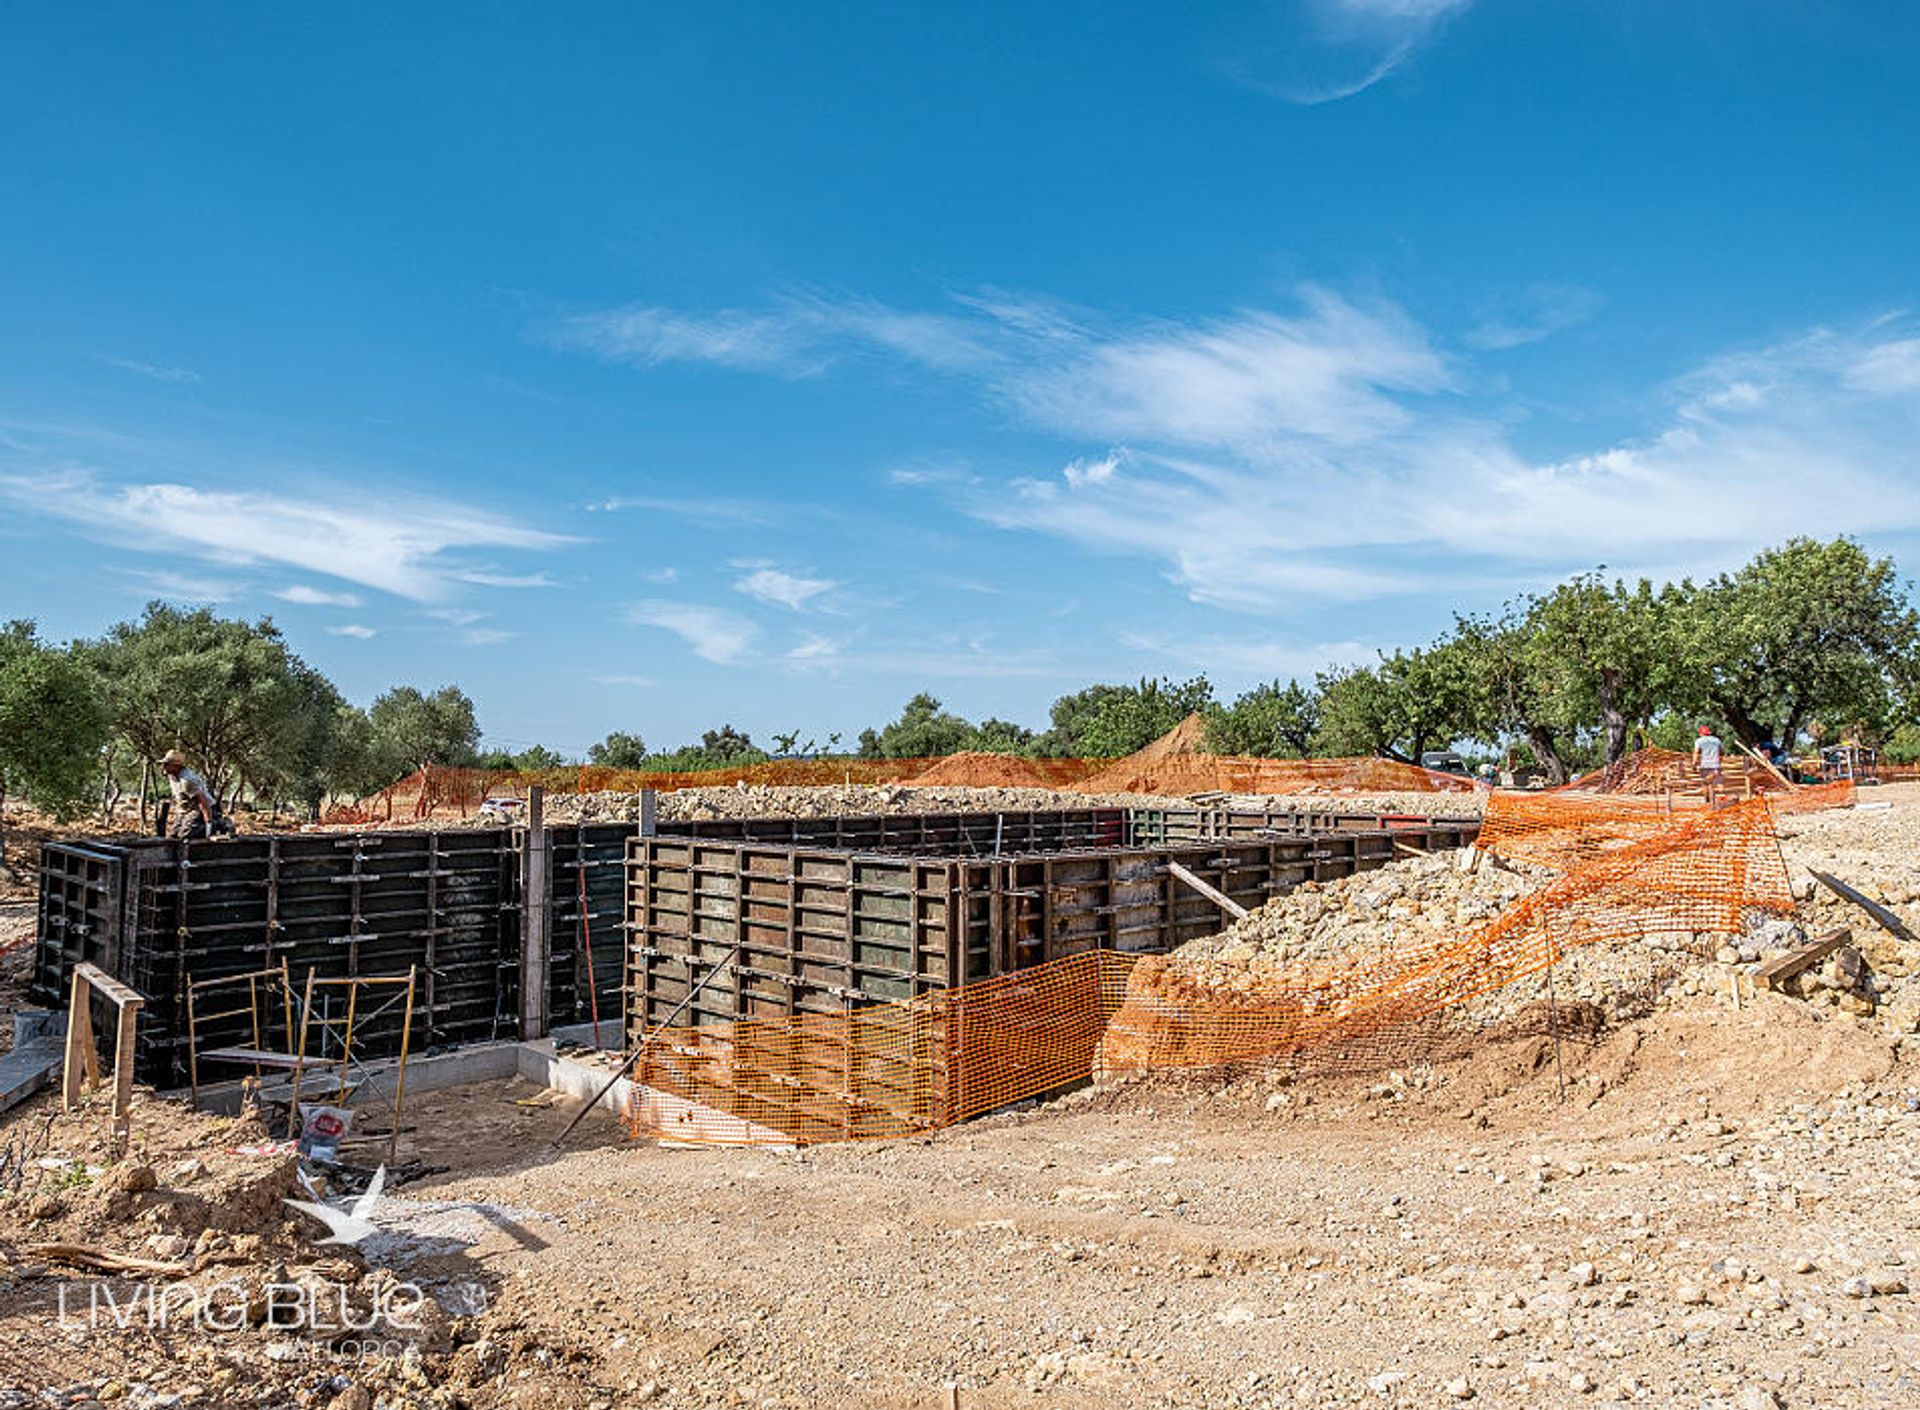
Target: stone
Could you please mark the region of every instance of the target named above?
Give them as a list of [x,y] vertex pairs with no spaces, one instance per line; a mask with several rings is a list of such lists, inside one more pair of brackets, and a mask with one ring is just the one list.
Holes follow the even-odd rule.
[[1675,1300],[1684,1306],[1697,1306],[1705,1304],[1708,1300],[1706,1290],[1701,1285],[1692,1283],[1680,1283],[1675,1287],[1674,1294]]
[[1856,1275],[1845,1280],[1841,1285],[1839,1291],[1846,1296],[1859,1299],[1869,1296],[1873,1290],[1871,1280],[1864,1276]]
[[1476,1393],[1475,1388],[1469,1379],[1463,1376],[1447,1381],[1444,1387],[1445,1394],[1455,1401],[1465,1401],[1474,1398]]

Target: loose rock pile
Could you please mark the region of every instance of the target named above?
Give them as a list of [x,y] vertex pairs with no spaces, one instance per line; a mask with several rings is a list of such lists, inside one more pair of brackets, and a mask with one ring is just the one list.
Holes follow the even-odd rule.
[[[658,795],[658,817],[675,820],[765,817],[813,817],[952,812],[1012,812],[1117,806],[1166,807],[1169,800],[1141,795],[1079,795],[1038,788],[911,787],[903,785],[847,785],[816,787],[778,787],[741,784],[733,787],[686,789]],[[564,823],[636,821],[640,814],[640,793],[596,792],[585,794],[550,795],[545,806],[548,821]]]
[[[658,795],[658,816],[671,820],[752,817],[823,817],[839,815],[1056,810],[1114,806],[1164,808],[1194,803],[1233,810],[1269,810],[1317,814],[1414,814],[1439,817],[1478,818],[1484,809],[1484,794],[1255,795],[1206,795],[1194,800],[1144,794],[1064,792],[1045,788],[884,785],[785,787],[740,784],[733,787],[686,789]],[[548,820],[565,823],[634,821],[640,816],[640,793],[607,791],[549,795],[545,808]]]
[[1262,906],[1218,935],[1190,943],[1176,953],[1182,963],[1280,968],[1316,960],[1372,964],[1398,950],[1454,938],[1491,919],[1510,903],[1538,888],[1552,877],[1545,869],[1518,865],[1511,868],[1487,865],[1462,873],[1452,851],[1394,862],[1384,867],[1326,883],[1307,882]]

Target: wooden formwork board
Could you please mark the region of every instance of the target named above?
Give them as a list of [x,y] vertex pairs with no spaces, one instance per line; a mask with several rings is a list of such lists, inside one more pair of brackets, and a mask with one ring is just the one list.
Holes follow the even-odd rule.
[[[1002,975],[1091,949],[1157,953],[1219,931],[1223,923],[1218,904],[1172,878],[1166,864],[1174,860],[1248,910],[1307,880],[1326,881],[1395,860],[1403,844],[1452,847],[1474,834],[1474,824],[1447,822],[1415,830],[1335,831],[1189,842],[1163,847],[1046,852],[987,859],[903,856],[764,846],[693,837],[646,837],[630,842],[628,874],[629,1036],[635,1038],[670,1017],[683,1027],[844,1011]],[[674,1010],[738,945],[739,957],[676,1016]]]

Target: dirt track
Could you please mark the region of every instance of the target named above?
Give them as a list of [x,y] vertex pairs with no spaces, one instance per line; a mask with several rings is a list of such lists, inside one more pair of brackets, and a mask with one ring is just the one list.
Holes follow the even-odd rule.
[[1517,1036],[1464,1063],[1394,1081],[1289,1088],[1253,1074],[1233,1084],[1156,1083],[1095,1094],[915,1142],[803,1152],[608,1150],[432,1187],[435,1198],[486,1198],[550,1216],[533,1225],[553,1246],[536,1254],[500,1235],[471,1250],[509,1290],[495,1315],[578,1369],[518,1388],[508,1403],[584,1404],[645,1389],[658,1405],[938,1405],[952,1383],[966,1406],[1265,1406],[1346,1402],[1552,1404],[1623,1398],[1661,1405],[1754,1404],[1769,1391],[1789,1405],[1911,1405],[1920,1394],[1920,1315],[1908,1294],[1849,1296],[1850,1277],[1886,1286],[1920,1275],[1919,1099],[1896,1081],[1888,1040],[1856,1023],[1776,998],[1736,1016],[1698,1000],[1586,1045],[1563,1046],[1569,1101],[1558,1102],[1548,1040]]

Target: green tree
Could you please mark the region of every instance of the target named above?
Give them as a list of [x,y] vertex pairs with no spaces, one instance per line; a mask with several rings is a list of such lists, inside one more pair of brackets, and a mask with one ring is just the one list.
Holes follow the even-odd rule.
[[1174,728],[1191,715],[1208,713],[1214,702],[1212,685],[1204,675],[1182,682],[1143,678],[1135,685],[1098,684],[1055,701],[1051,713],[1052,728],[1036,743],[1036,752],[1046,756],[1110,758],[1131,754]]
[[637,733],[615,731],[608,734],[603,741],[589,748],[589,761],[593,764],[614,769],[639,770],[645,766],[647,751],[643,738]]
[[899,718],[881,728],[876,739],[879,758],[923,758],[949,755],[967,747],[975,728],[965,719],[944,710],[939,699],[929,693],[923,692],[913,696],[904,706]]
[[1392,690],[1377,668],[1354,666],[1331,668],[1315,676],[1319,704],[1319,723],[1312,741],[1314,755],[1344,757],[1389,754],[1394,738]]
[[1097,721],[1110,709],[1116,709],[1132,688],[1114,684],[1095,684],[1080,691],[1055,699],[1050,712],[1050,728],[1036,740],[1035,751],[1045,757],[1093,757],[1087,745]]
[[1587,720],[1596,719],[1605,741],[1604,762],[1614,763],[1626,754],[1631,727],[1645,727],[1672,694],[1676,684],[1672,621],[1683,594],[1677,589],[1657,593],[1645,578],[1632,590],[1617,580],[1609,586],[1596,572],[1577,576],[1527,604],[1527,624],[1531,632],[1531,665],[1546,689],[1564,698],[1565,709]]
[[1568,753],[1578,725],[1576,700],[1563,686],[1561,664],[1547,648],[1537,622],[1525,604],[1511,605],[1501,619],[1460,618],[1449,645],[1464,674],[1466,693],[1458,733],[1496,746],[1517,735],[1553,784],[1565,782],[1568,776]]
[[469,767],[477,764],[480,733],[473,701],[457,687],[449,684],[429,694],[411,686],[397,686],[376,697],[369,711],[373,755],[389,783],[424,766]]
[[1016,755],[1028,753],[1032,748],[1035,737],[1033,731],[1015,723],[991,717],[980,722],[963,744],[964,749],[985,753]]
[[1277,680],[1250,689],[1227,707],[1215,710],[1209,717],[1208,746],[1215,753],[1274,758],[1298,758],[1308,755],[1320,723],[1320,704],[1317,692],[1293,679],[1283,685]]
[[1429,748],[1443,748],[1467,733],[1474,714],[1475,690],[1469,649],[1450,637],[1422,650],[1397,651],[1374,668],[1351,668],[1324,673],[1317,678],[1320,692],[1320,725],[1314,741],[1316,753],[1341,756],[1371,754],[1415,764]]
[[63,820],[77,814],[88,802],[111,721],[100,682],[73,651],[56,649],[39,642],[33,623],[13,620],[0,629],[0,870],[11,872],[5,854],[4,809],[8,789],[25,790],[37,807]]
[[1676,709],[1723,720],[1736,738],[1751,747],[1771,737],[1788,744],[1815,718],[1837,729],[1859,724],[1878,730],[1887,724],[1898,700],[1911,699],[1920,622],[1890,558],[1873,559],[1853,540],[1842,538],[1824,543],[1798,537],[1692,592],[1683,589],[1675,615],[1674,650],[1681,667],[1672,703]]
[[149,604],[140,622],[116,624],[101,641],[82,647],[83,655],[107,683],[116,733],[144,759],[155,759],[176,746],[186,753],[217,795],[228,796],[244,782],[255,787],[288,771],[289,742],[302,736],[314,698],[312,678],[269,618],[254,622],[219,618],[206,608],[184,610],[157,602]]
[[280,729],[248,773],[248,781],[272,800],[291,800],[304,806],[310,818],[316,818],[328,794],[365,791],[365,762],[360,753],[366,746],[365,716],[347,704],[331,681],[321,672],[295,657],[288,660],[294,699]]
[[714,769],[735,768],[768,761],[768,755],[754,745],[749,735],[728,724],[717,730],[704,731],[700,742],[667,753],[651,756],[646,763],[650,769],[666,772],[695,772]]

